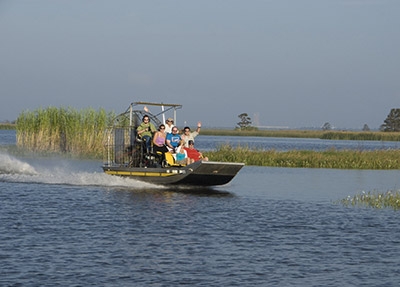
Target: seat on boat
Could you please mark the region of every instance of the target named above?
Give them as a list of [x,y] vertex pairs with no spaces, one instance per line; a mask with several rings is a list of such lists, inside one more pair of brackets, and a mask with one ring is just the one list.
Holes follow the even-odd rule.
[[170,166],[184,166],[184,164],[177,163],[174,157],[170,152],[166,152],[165,155],[165,159],[169,167]]

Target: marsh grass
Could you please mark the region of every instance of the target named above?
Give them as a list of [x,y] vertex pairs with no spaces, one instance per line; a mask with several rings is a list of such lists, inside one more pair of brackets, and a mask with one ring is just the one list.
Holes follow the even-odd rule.
[[389,191],[385,193],[373,192],[363,192],[352,197],[350,196],[344,199],[338,201],[335,203],[339,203],[345,206],[349,206],[368,207],[380,209],[383,208],[392,208],[396,210],[400,210],[400,191]]
[[27,111],[21,113],[16,122],[16,143],[18,148],[26,149],[30,151],[42,153],[70,153],[76,155],[97,156],[101,156],[103,149],[103,138],[104,132],[114,115],[113,113],[107,113],[102,109],[96,111],[91,108],[79,111],[69,108],[58,108],[50,107],[45,109],[39,109],[33,112]]
[[381,131],[370,132],[358,131],[360,132],[342,131],[331,131],[327,132],[323,132],[320,138],[322,139],[337,140],[362,140],[385,141],[400,141],[400,133],[398,132],[379,132]]
[[247,165],[279,167],[314,168],[358,169],[400,169],[400,150],[355,151],[353,150],[338,150],[332,149],[325,151],[293,150],[284,152],[273,150],[254,150],[247,147],[238,147],[234,148],[229,145],[221,145],[214,151],[208,151],[206,154],[210,160],[227,162],[231,161],[238,162],[243,162]]
[[7,123],[0,123],[0,130],[15,130],[16,126],[15,124]]

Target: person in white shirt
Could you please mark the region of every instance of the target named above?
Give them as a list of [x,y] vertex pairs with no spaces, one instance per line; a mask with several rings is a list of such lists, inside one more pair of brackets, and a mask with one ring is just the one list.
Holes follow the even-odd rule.
[[172,128],[174,127],[174,120],[172,118],[168,118],[165,122],[166,126],[165,124],[165,133],[167,134],[172,132]]
[[184,146],[187,147],[189,147],[189,143],[190,139],[194,144],[194,138],[199,134],[201,127],[201,122],[198,122],[196,131],[191,132],[190,127],[186,126],[183,131],[183,135],[181,137],[184,142]]

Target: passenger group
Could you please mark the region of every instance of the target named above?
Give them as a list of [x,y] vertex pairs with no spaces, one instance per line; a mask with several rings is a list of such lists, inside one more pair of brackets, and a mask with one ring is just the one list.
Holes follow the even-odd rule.
[[151,122],[148,114],[142,117],[142,123],[137,127],[137,136],[145,142],[146,152],[148,153],[152,151],[155,153],[160,152],[164,160],[166,157],[166,153],[170,153],[177,164],[190,164],[196,161],[203,160],[207,161],[209,159],[203,156],[198,150],[194,148],[194,138],[199,135],[201,127],[201,122],[197,122],[197,129],[192,132],[188,126],[184,127],[182,136],[179,133],[179,129],[174,125],[174,121],[172,118],[168,118],[165,123],[160,125],[157,130]]

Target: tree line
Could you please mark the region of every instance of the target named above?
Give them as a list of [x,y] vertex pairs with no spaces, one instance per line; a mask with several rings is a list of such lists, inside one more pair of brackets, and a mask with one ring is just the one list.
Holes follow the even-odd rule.
[[[383,132],[400,132],[400,108],[392,108],[384,121],[384,123],[380,126],[379,130]],[[253,126],[252,127],[252,123],[251,119],[247,113],[242,113],[238,115],[240,121],[236,125],[235,129],[240,130],[253,130],[257,128]],[[328,122],[326,122],[322,125],[321,130],[328,131],[332,129],[332,125]],[[364,131],[370,131],[369,125],[365,124],[362,129]]]

